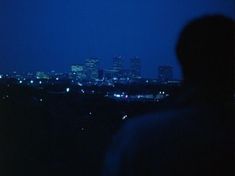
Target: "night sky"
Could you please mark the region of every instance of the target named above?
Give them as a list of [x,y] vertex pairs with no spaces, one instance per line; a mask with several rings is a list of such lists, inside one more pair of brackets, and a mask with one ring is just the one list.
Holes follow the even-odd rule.
[[146,77],[157,77],[157,67],[160,65],[171,65],[175,67],[175,77],[180,78],[180,70],[176,59],[174,50],[177,36],[184,24],[191,19],[200,15],[218,13],[235,18],[235,0],[0,0],[0,72],[17,71],[45,71],[54,70],[60,72],[68,71],[71,64],[83,63],[86,58],[93,57],[98,57],[101,61],[101,67],[108,68],[112,65],[112,57],[121,55],[125,57],[127,66],[129,57],[139,56],[142,60],[143,64],[143,75]]

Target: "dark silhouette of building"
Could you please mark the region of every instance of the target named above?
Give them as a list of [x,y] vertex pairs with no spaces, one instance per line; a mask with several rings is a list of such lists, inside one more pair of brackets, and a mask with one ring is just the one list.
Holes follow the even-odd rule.
[[170,107],[156,113],[137,118],[128,122],[113,140],[113,144],[108,153],[104,173],[105,176],[157,176],[170,176],[174,175],[189,176],[207,175],[220,176],[225,175],[227,176],[234,175],[234,147],[233,90],[234,45],[234,38],[235,24],[233,20],[219,15],[208,16],[197,19],[191,22],[185,27],[181,33],[176,47],[177,55],[182,66],[184,77],[184,88],[181,95],[173,101]]
[[173,67],[169,66],[159,66],[158,69],[158,78],[160,82],[164,82],[173,80]]
[[123,77],[124,63],[124,59],[120,56],[118,57],[114,57],[113,60],[113,67],[112,69],[115,74],[114,77],[120,78]]
[[136,57],[130,59],[130,63],[131,77],[134,78],[141,78],[141,62],[140,58]]

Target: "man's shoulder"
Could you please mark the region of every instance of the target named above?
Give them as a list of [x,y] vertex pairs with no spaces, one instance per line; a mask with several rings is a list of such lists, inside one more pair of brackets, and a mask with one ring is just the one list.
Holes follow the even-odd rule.
[[212,138],[216,138],[220,132],[224,132],[224,128],[221,123],[217,114],[211,110],[208,110],[208,108],[189,107],[185,108],[181,108],[173,109],[166,111],[166,110],[159,112],[138,117],[134,119],[128,120],[123,127],[119,132],[118,136],[121,141],[126,141],[125,143],[132,148],[133,147],[146,145],[144,146],[158,145],[166,143],[172,143],[172,141],[177,140],[184,142],[185,141],[191,142],[193,143],[197,141],[206,141]]
[[199,112],[192,108],[184,108],[180,109],[175,109],[167,110],[149,114],[143,115],[127,121],[123,126],[123,130],[130,131],[146,131],[146,132],[150,130],[164,130],[164,128],[167,128],[182,124],[186,121],[188,121],[193,120],[195,115]]

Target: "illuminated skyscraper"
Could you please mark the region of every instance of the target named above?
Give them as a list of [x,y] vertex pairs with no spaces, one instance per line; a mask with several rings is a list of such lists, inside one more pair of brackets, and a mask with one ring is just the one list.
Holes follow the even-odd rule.
[[131,77],[134,78],[141,78],[141,62],[140,58],[136,57],[131,59],[130,60],[130,65]]
[[43,72],[37,72],[36,74],[36,78],[39,79],[49,79],[49,75]]
[[71,67],[71,71],[72,73],[76,78],[77,79],[81,80],[84,79],[85,79],[85,70],[83,65],[77,64],[76,65],[72,65]]
[[98,74],[99,66],[99,60],[96,58],[89,58],[91,59],[86,59],[85,64],[85,71],[86,79],[89,80],[93,80],[98,79],[99,73]]
[[173,79],[173,67],[169,66],[159,66],[158,71],[158,78],[160,82],[164,82],[169,81]]
[[124,64],[124,59],[120,56],[118,57],[114,57],[113,60],[113,67],[112,69],[114,73],[117,73],[113,76],[119,78],[123,76]]
[[119,71],[123,70],[123,66],[124,62],[123,58],[120,56],[118,57],[114,57],[113,60],[113,70],[118,71]]

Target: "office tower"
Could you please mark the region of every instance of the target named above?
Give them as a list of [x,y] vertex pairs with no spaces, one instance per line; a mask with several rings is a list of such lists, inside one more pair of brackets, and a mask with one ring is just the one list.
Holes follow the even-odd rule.
[[122,57],[120,56],[118,57],[114,57],[113,60],[113,70],[118,71],[124,70],[123,69],[124,61]]
[[94,80],[98,79],[99,73],[98,74],[99,66],[99,60],[96,58],[88,58],[90,59],[86,59],[85,64],[85,71],[86,79],[89,80]]
[[173,67],[169,66],[159,66],[158,69],[158,78],[160,82],[164,82],[169,81],[173,79]]
[[77,64],[76,65],[72,65],[71,67],[71,71],[74,78],[75,77],[77,79],[81,80],[85,79],[85,70],[83,65]]
[[120,56],[118,57],[114,57],[113,60],[113,67],[112,69],[115,74],[114,73],[114,77],[120,78],[123,77],[124,63],[124,59]]
[[135,58],[131,58],[130,61],[130,65],[131,77],[134,78],[141,78],[141,62],[140,58],[136,57]]

